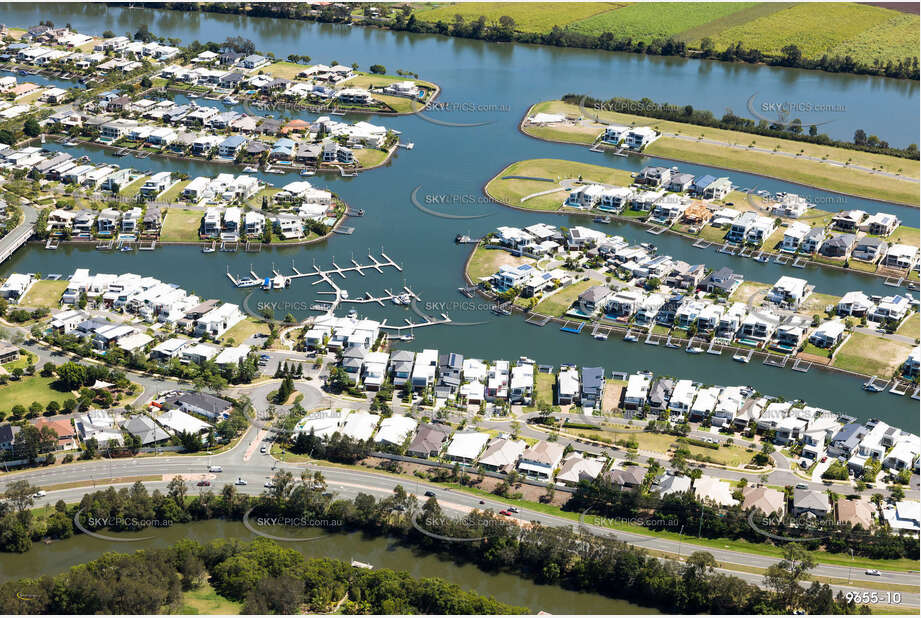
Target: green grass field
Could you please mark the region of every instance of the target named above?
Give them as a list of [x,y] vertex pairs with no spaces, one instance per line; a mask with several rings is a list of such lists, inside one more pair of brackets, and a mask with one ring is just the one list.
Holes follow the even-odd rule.
[[160,240],[166,242],[191,242],[199,240],[199,231],[201,219],[204,213],[200,211],[183,209],[171,208],[167,212],[162,227]]
[[648,42],[658,38],[667,38],[692,28],[699,27],[712,21],[753,6],[752,2],[733,2],[705,3],[701,2],[657,3],[638,3],[613,11],[609,11],[571,24],[570,29],[596,36],[608,31],[618,37],[627,37]]
[[52,309],[59,307],[61,297],[68,284],[66,280],[57,281],[49,280],[42,280],[34,283],[19,303],[23,307],[45,307]]
[[600,14],[619,9],[627,4],[622,2],[574,2],[563,5],[539,2],[504,3],[498,2],[467,2],[461,3],[439,4],[437,8],[418,9],[414,11],[417,19],[426,22],[436,22],[441,20],[447,23],[453,23],[456,15],[460,15],[467,21],[474,21],[482,15],[490,22],[497,21],[503,16],[509,16],[515,20],[517,30],[525,32],[549,32],[556,25],[562,26]]
[[915,338],[916,339],[921,337],[921,314],[916,312],[903,321],[896,332],[897,334]]
[[537,313],[559,317],[564,315],[582,292],[595,285],[599,282],[592,280],[587,281],[580,281],[553,293],[552,295],[548,296],[537,305],[534,310]]
[[718,51],[741,40],[745,47],[755,48],[772,55],[778,55],[784,46],[794,42],[807,58],[818,58],[824,55],[849,54],[864,62],[895,60],[918,55],[919,17],[878,7],[854,3],[802,3],[727,29],[711,37]]
[[50,385],[57,379],[53,377],[44,378],[38,375],[24,377],[19,380],[11,380],[5,385],[0,387],[0,399],[3,411],[9,412],[16,405],[22,405],[27,408],[36,401],[44,406],[53,400],[62,403],[65,398],[72,395],[68,393],[64,393],[53,389]]
[[258,321],[254,318],[248,317],[227,330],[220,338],[221,343],[230,344],[232,339],[235,345],[240,345],[254,334],[259,333],[266,335],[269,333],[269,328],[264,322]]
[[170,203],[177,200],[187,185],[190,184],[191,180],[184,180],[176,183],[166,191],[159,197],[158,201]]
[[[734,131],[704,127],[629,114],[603,111],[596,113],[601,121],[630,125],[645,125],[667,134],[676,134],[683,137],[663,136],[646,148],[644,153],[682,161],[770,176],[807,185],[875,199],[919,205],[917,182],[881,176],[872,172],[830,164],[821,160],[874,169],[918,179],[921,167],[917,161],[890,156],[765,137]],[[537,138],[570,143],[589,144],[602,132],[602,124],[556,127],[524,127],[524,132]],[[579,106],[558,101],[544,101],[533,106],[528,115],[540,112],[564,114],[573,117],[580,116]],[[785,155],[748,150],[753,141],[756,148],[769,148]],[[697,138],[722,143],[718,144],[701,142]],[[820,161],[801,158],[814,157]]]
[[907,357],[912,348],[909,344],[877,337],[862,333],[852,333],[850,337],[839,350],[833,363],[835,367],[868,375],[876,375],[887,379],[893,372]]
[[238,615],[242,607],[242,603],[229,600],[219,595],[207,581],[196,589],[190,590],[183,593],[182,602],[180,613],[187,614],[220,615]]
[[691,44],[697,45],[703,37],[712,37],[728,29],[771,14],[796,5],[791,2],[763,2],[761,3],[753,3],[747,7],[695,27],[690,28],[678,34],[676,38]]

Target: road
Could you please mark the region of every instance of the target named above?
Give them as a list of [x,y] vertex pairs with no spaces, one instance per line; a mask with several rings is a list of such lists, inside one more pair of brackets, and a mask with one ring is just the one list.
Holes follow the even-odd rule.
[[[13,480],[25,479],[34,484],[46,486],[94,480],[97,488],[107,486],[106,479],[163,474],[165,480],[144,483],[151,489],[165,490],[169,477],[182,474],[187,478],[213,478],[213,485],[222,485],[242,477],[248,484],[240,489],[249,493],[260,493],[265,482],[279,469],[291,471],[297,478],[306,469],[323,472],[330,490],[344,497],[352,497],[360,492],[382,496],[390,494],[398,484],[423,501],[425,491],[433,491],[444,509],[460,513],[476,508],[488,508],[498,511],[506,506],[501,500],[485,497],[482,505],[478,496],[450,490],[418,480],[401,479],[375,472],[323,465],[283,463],[253,448],[258,429],[252,426],[234,448],[218,455],[178,456],[102,461],[35,469],[2,476],[3,487]],[[611,536],[639,547],[685,556],[700,549],[710,552],[718,561],[748,567],[766,568],[777,562],[777,558],[694,545],[692,535],[680,543],[672,540],[625,532],[614,532],[587,522],[584,528],[594,534]],[[813,570],[815,575],[846,580],[852,575],[853,586],[831,585],[834,590],[862,590],[882,592],[891,584],[918,585],[918,573],[885,572],[881,578],[868,580],[861,569],[821,564]],[[70,502],[79,501],[85,493],[93,490],[92,486],[49,491],[46,497],[37,500],[38,505],[50,505],[61,499]],[[527,521],[536,521],[545,525],[568,526],[579,525],[569,519],[523,508],[518,516]],[[761,584],[763,576],[742,571],[727,571],[749,582]],[[919,595],[915,593],[902,593],[903,605],[919,607]],[[222,474],[208,474],[210,465],[222,465]],[[247,461],[247,451],[253,454]]]

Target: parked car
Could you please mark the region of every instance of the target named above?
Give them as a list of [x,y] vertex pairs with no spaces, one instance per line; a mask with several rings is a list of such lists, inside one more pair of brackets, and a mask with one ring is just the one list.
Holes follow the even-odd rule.
[[209,467],[209,472],[214,473],[219,473],[223,471],[222,467],[220,466],[215,465]]
[[235,485],[247,485],[247,481],[241,477],[238,477],[235,482]]
[[824,456],[821,458],[821,462],[824,463],[827,461],[827,456]]
[[32,498],[41,498],[46,496],[47,492],[44,490],[40,490],[34,494]]

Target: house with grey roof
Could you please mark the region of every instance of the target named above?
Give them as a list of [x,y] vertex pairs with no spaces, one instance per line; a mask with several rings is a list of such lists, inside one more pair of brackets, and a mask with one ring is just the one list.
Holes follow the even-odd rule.
[[430,424],[421,424],[418,428],[416,434],[407,449],[407,455],[422,458],[434,457],[438,455],[449,435],[447,430],[441,426]]
[[169,439],[171,437],[166,432],[149,417],[143,415],[140,415],[129,418],[123,425],[123,429],[129,433],[140,438],[142,447]]
[[824,518],[829,514],[830,510],[829,497],[823,492],[814,490],[802,489],[794,489],[792,514],[796,517],[807,515],[811,515],[818,518]]

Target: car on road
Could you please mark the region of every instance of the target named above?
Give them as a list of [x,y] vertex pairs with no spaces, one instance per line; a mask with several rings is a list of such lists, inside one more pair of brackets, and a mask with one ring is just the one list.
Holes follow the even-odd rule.
[[511,512],[507,510],[504,509],[499,511],[499,514],[505,516],[511,516]]
[[825,463],[827,460],[827,456],[823,456],[821,459],[821,463]]
[[482,505],[486,504],[485,503],[485,500],[479,500],[479,504]]
[[434,497],[435,495],[434,491],[428,490],[423,494],[427,497]]
[[272,480],[267,480],[264,485],[265,488],[274,488],[275,485]]
[[267,448],[266,446],[262,446],[260,449],[260,453],[262,454],[266,454],[267,452]]
[[796,489],[808,489],[808,485],[804,483],[797,483],[795,486]]
[[519,511],[519,509],[518,508],[514,506],[511,506],[507,508],[508,511],[512,513],[518,513]]
[[259,358],[261,359],[259,360],[269,360],[270,358],[270,356],[266,354],[261,354]]
[[235,485],[240,485],[238,486],[247,485],[247,481],[241,477],[238,477],[235,482]]
[[211,484],[212,483],[208,480],[201,480],[196,484],[199,486],[210,486]]
[[223,470],[221,466],[214,465],[216,466],[210,466],[209,468],[209,472],[214,473],[219,473],[223,471]]
[[32,498],[41,498],[46,496],[47,492],[44,490],[40,490],[34,494]]
[[881,576],[881,572],[877,569],[869,569],[865,571],[866,576],[867,575],[876,576]]

